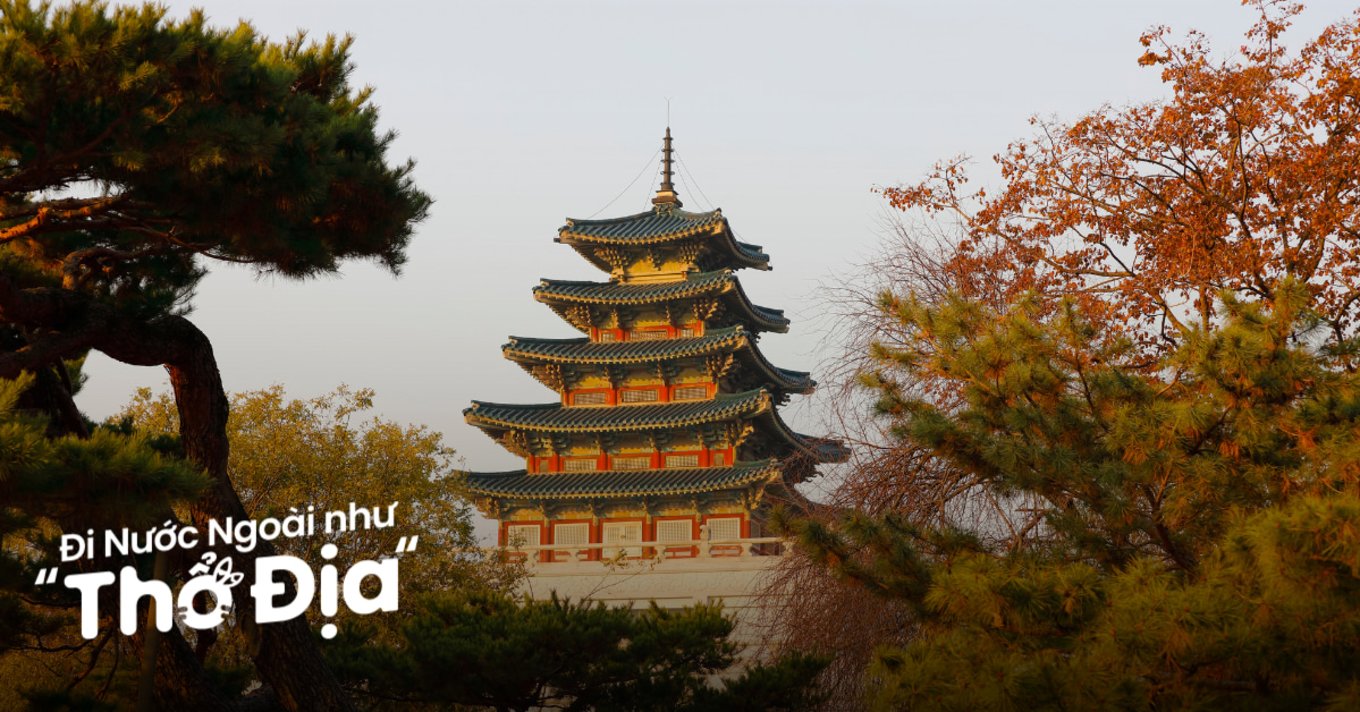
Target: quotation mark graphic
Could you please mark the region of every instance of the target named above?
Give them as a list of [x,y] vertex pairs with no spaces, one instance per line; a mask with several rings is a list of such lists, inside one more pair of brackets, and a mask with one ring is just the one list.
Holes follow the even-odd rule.
[[418,542],[419,536],[417,535],[409,538],[409,545],[407,537],[401,537],[396,548],[396,553],[400,554],[415,551]]
[[47,568],[39,570],[35,585],[39,586],[56,582],[59,569],[55,568],[45,569]]

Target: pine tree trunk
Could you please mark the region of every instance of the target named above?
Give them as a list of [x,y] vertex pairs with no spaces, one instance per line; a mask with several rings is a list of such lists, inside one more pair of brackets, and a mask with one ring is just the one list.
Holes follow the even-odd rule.
[[[97,341],[95,348],[120,361],[136,365],[164,365],[169,373],[179,415],[182,443],[187,458],[204,469],[214,482],[191,509],[194,522],[203,531],[210,519],[246,519],[246,512],[229,478],[227,428],[229,405],[209,339],[186,318],[163,317],[148,325],[135,322],[106,331],[106,337]],[[279,704],[288,710],[309,711],[349,710],[353,706],[324,660],[304,616],[294,620],[256,627],[258,638],[254,660],[260,678],[272,687]],[[228,547],[219,552],[219,556],[231,556],[246,578],[237,588],[234,607],[240,620],[252,620],[254,600],[246,594],[254,579],[255,559],[275,553],[272,544],[263,541],[254,551],[245,554]]]
[[[181,424],[181,441],[189,460],[204,469],[214,482],[190,511],[195,525],[205,529],[209,519],[247,518],[228,475],[227,419],[229,406],[210,341],[195,325],[181,316],[161,316],[149,320],[120,312],[116,308],[70,290],[38,287],[22,289],[0,274],[0,322],[37,329],[41,336],[19,350],[0,353],[0,378],[13,378],[23,371],[51,368],[92,348],[129,365],[167,367],[172,382]],[[351,702],[324,661],[304,617],[285,622],[246,629],[258,634],[254,662],[261,679],[272,688],[277,704],[289,710],[326,712],[352,709]],[[205,703],[201,666],[177,630],[163,637],[157,668],[158,700],[176,700],[169,708],[215,709],[233,702]],[[218,554],[231,556],[246,578],[238,587],[235,610],[239,620],[251,621],[254,607],[247,588],[254,582],[255,559],[275,553],[271,543],[263,542],[253,551],[243,554],[225,546]],[[246,707],[259,700],[240,700]]]

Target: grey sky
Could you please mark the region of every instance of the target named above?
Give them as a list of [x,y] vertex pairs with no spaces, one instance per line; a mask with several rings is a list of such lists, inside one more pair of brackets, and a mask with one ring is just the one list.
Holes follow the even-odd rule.
[[[383,416],[439,429],[474,469],[508,469],[520,463],[461,420],[470,399],[540,402],[555,396],[499,355],[506,335],[573,336],[573,331],[529,295],[539,277],[595,279],[603,276],[568,248],[551,242],[564,217],[589,217],[623,189],[658,147],[669,98],[678,153],[705,195],[721,207],[742,239],[766,246],[775,271],[741,273],[746,291],[758,304],[785,308],[795,321],[790,334],[766,337],[761,344],[775,364],[810,369],[820,357],[817,283],[874,253],[884,205],[869,189],[919,177],[937,159],[968,152],[985,176],[987,158],[1028,132],[1033,113],[1071,118],[1105,103],[1123,104],[1164,94],[1155,72],[1137,67],[1139,33],[1154,23],[1206,31],[1224,54],[1238,47],[1252,12],[1230,0],[835,3],[782,2],[268,2],[168,3],[177,16],[200,4],[217,25],[248,18],[261,33],[277,39],[296,31],[354,34],[355,81],[374,86],[385,126],[399,130],[392,157],[417,159],[417,181],[437,202],[417,233],[403,274],[396,279],[367,264],[346,265],[341,276],[302,283],[257,280],[249,271],[217,264],[198,292],[193,319],[213,340],[226,386],[233,392],[282,382],[296,398],[317,395],[341,383],[375,387]],[[95,354],[80,404],[93,418],[107,417],[139,386],[169,387],[160,370],[123,366]],[[1315,2],[1296,27],[1295,42],[1348,12],[1354,4]],[[652,169],[601,217],[643,210],[656,184]],[[816,410],[795,408],[788,419],[799,428],[818,430]],[[711,207],[689,184],[678,186],[687,209]]]

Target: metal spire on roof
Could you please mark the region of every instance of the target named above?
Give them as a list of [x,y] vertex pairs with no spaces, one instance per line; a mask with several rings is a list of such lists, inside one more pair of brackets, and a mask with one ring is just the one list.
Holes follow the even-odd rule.
[[662,182],[657,194],[652,201],[654,205],[672,205],[676,207],[682,207],[682,203],[679,199],[672,183],[673,171],[672,150],[672,139],[669,125],[667,126],[663,144]]

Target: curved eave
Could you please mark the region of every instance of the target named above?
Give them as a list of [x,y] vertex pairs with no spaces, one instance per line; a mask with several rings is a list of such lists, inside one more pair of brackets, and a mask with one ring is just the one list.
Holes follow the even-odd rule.
[[751,327],[763,331],[786,332],[790,323],[781,310],[758,306],[751,302],[730,269],[694,274],[683,280],[665,283],[629,284],[543,279],[533,290],[535,299],[558,310],[573,306],[595,306],[608,308],[651,305],[718,295],[750,322]]
[[584,338],[570,339],[545,339],[514,337],[502,347],[504,357],[519,364],[527,370],[537,365],[584,366],[590,367],[646,365],[726,353],[740,353],[748,366],[756,369],[768,379],[769,384],[786,393],[811,393],[816,385],[808,373],[775,367],[768,362],[747,331],[741,325],[722,329],[716,329],[698,337],[650,341],[599,343]]
[[719,270],[710,272],[694,273],[676,281],[648,283],[630,283],[543,279],[533,289],[535,299],[547,303],[582,304],[606,306],[633,306],[660,303],[665,301],[710,296],[730,290],[735,281],[730,270]]
[[793,451],[818,463],[842,462],[848,453],[844,453],[844,447],[837,441],[800,434],[794,431],[782,420],[776,409],[771,408],[759,416],[773,432],[791,447]]
[[780,464],[773,459],[749,463],[739,463],[733,467],[643,470],[529,474],[522,470],[493,473],[466,473],[468,489],[475,495],[511,499],[600,499],[648,496],[679,496],[736,490],[772,482],[781,476]]
[[590,262],[606,272],[611,271],[611,265],[598,257],[593,247],[610,247],[624,250],[669,245],[690,241],[701,241],[711,250],[719,251],[736,267],[748,267],[761,270],[770,270],[769,257],[760,246],[738,241],[719,209],[709,213],[688,213],[684,211],[673,211],[689,218],[680,220],[657,220],[658,212],[651,211],[608,221],[588,221],[568,219],[568,223],[560,229],[556,241],[571,246]]
[[787,333],[790,322],[784,315],[783,310],[763,307],[752,303],[746,295],[740,283],[733,279],[732,284],[732,293],[736,293],[735,306],[763,330],[783,333]]
[[589,219],[567,218],[566,223],[559,231],[559,236],[586,239],[604,239],[637,244],[645,244],[650,241],[671,239],[696,234],[713,228],[725,222],[721,209],[704,212],[691,212],[671,206],[658,205],[642,212],[617,218]]
[[784,390],[789,393],[808,395],[814,392],[818,383],[812,378],[809,372],[797,371],[774,367],[778,374],[778,382],[782,384],[789,384]]
[[614,342],[592,342],[587,338],[563,339],[543,339],[512,336],[510,342],[502,346],[504,357],[517,362],[533,364],[547,363],[567,365],[636,365],[653,363],[659,360],[670,360],[705,356],[730,351],[749,341],[746,330],[739,326],[722,329],[716,329],[697,337],[644,341]]
[[810,373],[780,368],[771,364],[752,340],[748,340],[741,352],[750,363],[761,372],[782,391],[789,393],[809,394],[813,392],[817,383],[811,378]]
[[467,423],[488,431],[516,430],[541,433],[640,432],[684,428],[731,420],[752,418],[773,409],[770,394],[764,390],[754,390],[738,394],[726,395],[710,400],[650,405],[635,405],[604,407],[567,407],[557,403],[518,405],[474,401],[471,407],[463,411]]
[[733,259],[755,269],[766,271],[772,269],[769,263],[770,258],[768,254],[764,252],[762,246],[736,240],[734,235],[726,227],[726,222],[724,222],[724,236],[722,240],[725,246],[730,252]]

